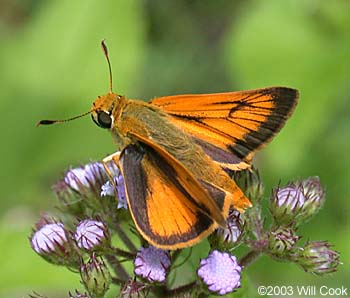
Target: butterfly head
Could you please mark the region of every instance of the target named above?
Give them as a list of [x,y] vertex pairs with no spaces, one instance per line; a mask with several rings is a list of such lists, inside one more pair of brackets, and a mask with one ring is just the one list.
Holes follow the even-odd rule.
[[98,126],[102,128],[109,129],[114,126],[113,125],[114,120],[113,113],[113,112],[118,105],[119,102],[122,98],[123,97],[114,93],[111,92],[105,95],[101,96],[100,96],[94,101],[91,110],[91,115],[92,119]]

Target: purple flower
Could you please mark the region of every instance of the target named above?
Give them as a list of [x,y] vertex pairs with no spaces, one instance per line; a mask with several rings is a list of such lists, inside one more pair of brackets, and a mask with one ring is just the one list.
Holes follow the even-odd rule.
[[64,225],[61,223],[50,223],[52,224],[47,224],[43,226],[37,231],[35,233],[31,239],[31,243],[34,250],[39,254],[43,254],[53,252],[60,249],[62,247],[68,242],[65,230],[64,229]]
[[37,253],[47,261],[55,264],[64,265],[75,268],[77,267],[80,261],[80,256],[75,253],[74,245],[71,240],[69,232],[65,230],[64,225],[61,223],[54,222],[54,221],[44,217],[40,219],[36,226],[36,230],[34,230],[34,233],[30,238],[31,245],[34,251]]
[[120,172],[118,176],[116,176],[116,182],[118,198],[118,209],[121,208],[127,209],[127,204],[126,195],[125,184],[123,176],[122,176]]
[[240,217],[240,213],[236,210],[232,209],[231,211],[230,209],[229,215],[227,219],[226,224],[227,225],[225,229],[221,229],[221,227],[218,231],[219,233],[221,232],[223,237],[226,242],[230,242],[235,243],[239,241],[242,235],[244,224],[243,219]]
[[135,259],[134,263],[135,267],[135,274],[147,279],[152,282],[155,281],[164,282],[166,277],[167,270],[170,266],[170,260],[169,253],[164,250],[158,249],[152,246],[145,248],[142,247],[138,252]]
[[[100,213],[102,209],[114,215],[117,210],[114,197],[114,191],[109,181],[110,178],[107,173],[102,163],[94,162],[83,166],[72,169],[66,172],[64,178],[56,183],[53,188],[57,195],[60,203],[60,209],[64,212],[69,213],[79,218],[85,217],[87,210],[92,210]],[[108,163],[109,167],[108,168],[111,175],[119,175],[120,172],[114,164]],[[101,196],[111,195],[113,192],[113,197],[103,198]],[[122,206],[125,206],[126,202],[124,204],[121,199]]]
[[318,212],[321,208],[325,200],[325,191],[320,182],[320,181],[319,177],[309,177],[309,178],[303,181],[302,180],[302,185],[304,193],[305,196],[307,200],[306,200],[304,208],[304,220],[308,219]]
[[280,188],[277,190],[276,197],[277,202],[278,206],[283,206],[283,205],[287,206],[292,209],[299,207],[303,205],[305,201],[305,199],[301,185],[296,185],[294,186],[288,186],[284,188]]
[[237,262],[236,257],[229,254],[225,252],[220,252],[214,249],[209,255],[206,259],[201,260],[199,268],[197,272],[198,275],[208,287],[209,291],[215,292],[221,295],[224,295],[231,292],[240,287],[240,280],[241,266]]
[[91,163],[81,167],[70,169],[66,174],[64,180],[66,184],[76,191],[80,193],[85,193],[86,189],[92,188],[96,185],[101,186],[108,178],[103,166],[101,163],[95,162],[96,163]]
[[285,187],[274,189],[273,196],[270,202],[270,210],[274,217],[277,223],[287,225],[293,223],[297,224],[301,222],[309,219],[318,212],[322,205],[325,197],[323,188],[322,188],[318,177],[312,177],[296,183],[290,183]]
[[108,236],[107,227],[102,222],[89,219],[87,219],[80,222],[77,227],[74,237],[79,248],[89,250],[93,249],[102,244],[109,238]]
[[114,196],[115,194],[115,188],[114,188],[112,183],[109,181],[106,182],[106,183],[102,185],[101,190],[101,197],[108,196]]
[[118,175],[114,177],[115,188],[114,185],[109,181],[107,181],[101,188],[101,196],[115,196],[115,194],[117,194],[118,204],[117,209],[123,208],[126,209],[128,208],[127,203],[126,197],[125,186],[123,177],[120,172]]
[[59,180],[53,187],[54,190],[60,202],[60,209],[64,212],[66,212],[78,217],[83,217],[86,209],[101,209],[101,204],[99,200],[100,191],[101,187],[108,179],[102,164],[95,162],[97,163],[92,163],[67,171],[63,179]]

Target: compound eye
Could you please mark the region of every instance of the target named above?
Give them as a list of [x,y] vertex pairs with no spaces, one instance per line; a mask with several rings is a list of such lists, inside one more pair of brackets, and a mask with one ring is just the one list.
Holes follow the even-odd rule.
[[111,128],[112,123],[112,119],[110,115],[107,113],[103,111],[99,111],[97,117],[98,124],[100,127],[108,129]]

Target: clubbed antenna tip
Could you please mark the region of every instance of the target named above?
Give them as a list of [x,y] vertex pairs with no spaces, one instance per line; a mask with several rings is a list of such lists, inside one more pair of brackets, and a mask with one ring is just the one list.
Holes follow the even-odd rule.
[[78,118],[80,118],[86,115],[91,113],[94,110],[90,110],[90,111],[84,113],[73,117],[71,118],[60,120],[40,120],[36,125],[37,127],[43,125],[49,125],[57,123],[62,123],[77,119]]
[[101,47],[104,54],[107,60],[109,70],[110,86],[110,93],[113,93],[112,78],[112,72],[110,60],[109,61],[108,49],[105,43],[105,39],[104,38],[101,42]]

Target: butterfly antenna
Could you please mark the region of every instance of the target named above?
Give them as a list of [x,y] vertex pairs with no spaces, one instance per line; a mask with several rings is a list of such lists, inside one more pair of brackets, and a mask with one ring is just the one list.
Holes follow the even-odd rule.
[[101,42],[101,47],[104,54],[107,60],[109,69],[110,88],[110,93],[113,93],[112,82],[112,72],[111,65],[108,53],[108,49],[105,43],[105,39],[104,38]]
[[62,123],[77,119],[87,115],[91,113],[92,111],[93,110],[86,112],[77,116],[75,116],[71,118],[60,120],[40,120],[36,125],[37,127],[41,125],[49,125],[58,123]]

